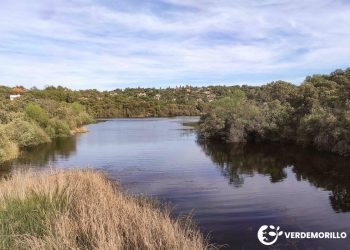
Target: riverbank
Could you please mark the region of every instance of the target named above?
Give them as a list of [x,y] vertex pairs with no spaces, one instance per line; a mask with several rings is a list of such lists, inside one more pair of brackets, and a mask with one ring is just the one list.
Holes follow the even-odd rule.
[[7,180],[0,182],[0,249],[209,249],[203,237],[189,222],[171,218],[168,212],[162,210],[147,199],[133,197],[125,194],[102,174],[88,170],[66,170],[36,174],[16,174]]
[[29,148],[42,144],[49,143],[56,138],[73,136],[78,133],[88,132],[84,125],[94,122],[94,119],[86,112],[85,107],[78,103],[61,103],[50,100],[35,100],[19,98],[13,101],[6,100],[2,103],[0,99],[0,163],[16,159],[20,154],[22,149]]
[[[6,132],[2,129],[0,124],[0,163],[9,161],[14,160],[20,156],[21,150],[24,146],[18,141],[29,140],[37,141],[29,145],[28,147],[34,147],[46,143],[51,143],[51,138],[43,131],[37,129],[37,132],[32,132],[30,128],[25,128],[22,134],[22,137],[26,137],[25,139],[21,140],[21,138],[13,140],[9,139],[8,132]],[[87,133],[88,129],[84,126],[83,126],[72,129],[69,133],[60,137],[67,137],[72,136],[83,133]],[[40,134],[36,133],[40,131]],[[20,138],[20,135],[16,136]],[[14,133],[15,131],[11,132]],[[27,125],[30,126],[30,124]]]

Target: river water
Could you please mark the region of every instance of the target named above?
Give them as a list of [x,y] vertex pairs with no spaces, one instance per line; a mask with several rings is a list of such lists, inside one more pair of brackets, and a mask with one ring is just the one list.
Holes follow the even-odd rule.
[[5,175],[17,169],[32,169],[36,171],[49,168],[61,168],[88,167],[104,171],[111,178],[119,181],[126,192],[155,197],[172,205],[174,216],[192,214],[193,219],[204,234],[209,235],[211,242],[222,245],[227,249],[267,249],[258,240],[257,235],[258,229],[263,225],[279,226],[283,232],[346,232],[349,236],[345,239],[287,239],[281,236],[272,249],[350,249],[350,165],[349,158],[284,144],[245,144],[227,145],[220,143],[206,143],[198,141],[196,131],[182,124],[195,121],[197,117],[178,117],[172,118],[129,119],[112,119],[87,126],[90,132],[70,138],[57,140],[50,144],[40,146],[24,152],[18,160],[1,166],[0,175]]

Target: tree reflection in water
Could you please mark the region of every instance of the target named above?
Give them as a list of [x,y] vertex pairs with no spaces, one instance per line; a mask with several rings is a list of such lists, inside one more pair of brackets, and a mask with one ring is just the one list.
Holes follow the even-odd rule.
[[70,157],[72,153],[76,152],[76,137],[69,137],[65,138],[58,138],[51,143],[39,145],[35,147],[22,150],[19,158],[13,161],[7,162],[0,165],[0,178],[12,172],[17,169],[26,169],[32,167],[47,167],[51,162],[55,162],[58,158],[62,159],[62,158],[66,159]]
[[17,164],[32,164],[36,166],[44,166],[51,162],[55,162],[58,157],[67,159],[70,155],[76,151],[76,137],[68,137],[66,138],[58,138],[51,143],[47,144],[40,145],[36,147],[27,150],[23,152],[21,157],[18,160]]
[[337,212],[350,212],[350,158],[342,157],[330,153],[320,152],[307,148],[298,147],[294,145],[267,143],[228,144],[198,141],[203,150],[221,169],[223,174],[229,179],[229,183],[237,187],[244,185],[244,177],[256,174],[266,175],[270,177],[270,182],[279,182],[284,180],[287,176],[285,168],[290,166],[298,181],[306,180],[313,185],[319,188],[330,191],[330,203],[333,209]]

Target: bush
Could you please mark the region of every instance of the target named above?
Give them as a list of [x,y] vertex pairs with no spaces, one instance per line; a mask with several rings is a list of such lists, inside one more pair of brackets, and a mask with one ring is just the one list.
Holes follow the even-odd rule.
[[36,104],[28,104],[25,108],[25,113],[32,119],[40,124],[40,126],[44,127],[46,126],[49,119],[49,116],[46,111]]
[[0,110],[0,124],[5,124],[9,123],[14,120],[16,119],[20,119],[24,120],[25,118],[25,114],[21,112],[14,112],[2,110]]
[[66,137],[71,136],[71,131],[67,123],[63,121],[53,118],[54,119],[50,119],[47,126],[45,130],[51,138],[62,137]]
[[76,102],[75,102],[71,105],[73,112],[74,110],[75,114],[79,114],[85,111],[85,110],[84,106]]
[[47,143],[51,141],[49,136],[37,125],[24,120],[16,119],[5,126],[4,131],[11,141],[15,142],[18,146],[22,147],[33,146],[38,145],[43,143]]
[[264,127],[267,127],[266,120],[265,110],[252,101],[242,99],[240,100],[233,100],[229,98],[224,98],[213,103],[213,107],[208,115],[204,116],[202,120],[201,120],[199,132],[202,137],[206,138],[223,140],[227,142],[244,142],[264,138]]
[[1,128],[0,126],[0,163],[14,159],[18,156],[19,152],[18,145],[13,142],[10,141],[6,135],[2,126]]
[[79,126],[86,125],[84,124],[89,124],[94,122],[94,120],[89,114],[84,111],[85,112],[80,113],[78,117],[78,122]]

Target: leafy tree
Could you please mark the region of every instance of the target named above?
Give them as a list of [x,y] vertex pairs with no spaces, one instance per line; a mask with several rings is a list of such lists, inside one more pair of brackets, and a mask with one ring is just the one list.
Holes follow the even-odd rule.
[[40,124],[40,125],[45,127],[46,126],[49,119],[49,116],[45,110],[43,109],[38,105],[34,103],[30,103],[32,104],[28,104],[25,108],[25,113],[32,119]]

